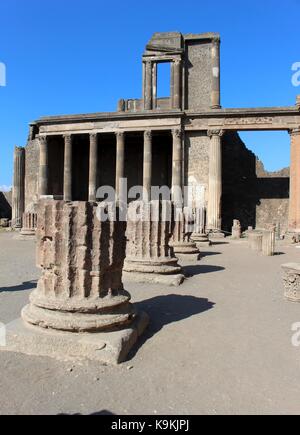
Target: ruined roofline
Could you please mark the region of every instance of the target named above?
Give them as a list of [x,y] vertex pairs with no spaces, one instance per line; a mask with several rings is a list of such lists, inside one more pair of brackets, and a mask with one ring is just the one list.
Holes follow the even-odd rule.
[[181,111],[175,110],[161,111],[150,111],[128,112],[124,113],[116,112],[99,112],[87,114],[76,114],[52,116],[48,116],[42,117],[37,120],[32,122],[31,125],[38,125],[57,122],[74,121],[74,122],[81,121],[100,120],[147,118],[155,118],[159,117],[164,118],[177,116],[178,117],[185,117],[183,116],[192,117],[219,117],[234,115],[247,115],[268,114],[272,115],[277,114],[299,115],[300,110],[295,106],[279,106],[277,107],[267,107],[245,108],[225,108],[208,110],[193,112],[195,111]]

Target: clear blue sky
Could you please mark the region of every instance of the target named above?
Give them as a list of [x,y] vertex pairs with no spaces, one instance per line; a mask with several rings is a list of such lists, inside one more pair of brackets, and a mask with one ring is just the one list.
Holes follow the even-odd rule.
[[[7,65],[7,87],[0,87],[0,185],[10,185],[12,178],[12,158],[14,145],[25,145],[29,122],[43,115],[108,111],[114,111],[119,98],[141,97],[141,56],[144,47],[153,32],[177,30],[184,33],[214,31],[222,33],[222,106],[227,107],[244,107],[286,105],[293,105],[300,88],[291,86],[291,65],[295,62],[300,62],[300,29],[299,25],[300,9],[300,0],[225,0],[204,1],[200,0],[152,0],[148,2],[133,0],[122,1],[80,0],[7,0],[0,3],[0,61]],[[264,162],[269,171],[289,165],[289,139],[287,133],[261,134],[251,133],[244,136],[248,144]]]

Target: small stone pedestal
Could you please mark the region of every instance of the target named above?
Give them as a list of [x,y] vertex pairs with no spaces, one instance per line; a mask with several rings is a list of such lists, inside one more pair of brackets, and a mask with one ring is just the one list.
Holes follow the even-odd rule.
[[[22,311],[23,323],[19,320],[9,325],[7,337],[7,350],[23,352],[29,354],[52,356],[65,359],[80,358],[94,359],[106,363],[119,363],[125,360],[127,354],[147,325],[148,320],[146,315],[137,313],[135,308],[130,302],[130,294],[124,290],[122,282],[122,271],[125,255],[125,224],[118,220],[117,209],[115,216],[108,213],[109,219],[104,222],[99,219],[99,209],[95,203],[87,202],[40,201],[38,211],[39,215],[37,233],[38,255],[37,262],[43,273],[37,286],[30,296],[30,303]],[[102,209],[107,210],[109,205],[101,203]]]
[[300,263],[288,263],[282,265],[283,275],[283,282],[285,290],[284,296],[289,300],[295,302],[300,302]]
[[262,251],[262,239],[263,237],[262,233],[258,233],[258,232],[253,231],[248,234],[248,236],[249,244],[251,249],[255,251],[260,252]]
[[192,238],[194,223],[191,219],[190,213],[188,209],[184,209],[176,208],[175,211],[175,221],[173,225],[172,237],[170,244],[173,250],[175,255],[179,260],[184,262],[189,261],[198,261],[200,258],[200,252],[195,242],[192,241]]
[[274,256],[275,252],[275,242],[276,228],[270,228],[272,229],[265,230],[263,231],[262,244],[262,252],[264,256]]
[[235,220],[233,221],[232,234],[232,238],[233,240],[237,240],[241,239],[242,234],[240,221],[239,220]]
[[172,206],[170,201],[153,201],[149,202],[139,201],[135,201],[129,205],[127,224],[127,240],[126,259],[124,265],[123,276],[124,280],[145,283],[149,282],[177,286],[181,284],[184,280],[181,266],[178,265],[178,259],[173,256],[169,243],[171,230]]

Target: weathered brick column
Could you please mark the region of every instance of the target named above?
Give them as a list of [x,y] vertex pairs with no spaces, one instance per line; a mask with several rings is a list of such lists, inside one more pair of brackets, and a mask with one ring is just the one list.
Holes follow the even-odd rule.
[[15,147],[14,156],[14,178],[12,198],[12,227],[18,229],[22,227],[22,219],[24,211],[25,189],[25,149],[21,147]]
[[300,232],[300,127],[290,131],[291,141],[291,155],[290,178],[290,196],[289,219],[289,230],[293,232]]
[[173,248],[175,256],[181,261],[196,261],[200,259],[200,252],[196,244],[192,241],[192,237],[194,226],[194,217],[189,209],[181,208],[175,208],[175,221],[173,225],[172,234],[170,245]]
[[[126,223],[118,221],[118,209],[109,209],[109,204],[101,203],[98,208],[97,203],[87,202],[71,202],[48,200],[41,200],[38,207],[37,250],[37,262],[42,271],[37,287],[30,296],[30,303],[22,311],[23,325],[17,322],[10,327],[8,333],[8,350],[18,351],[35,354],[71,358],[80,357],[115,363],[122,361],[145,328],[148,320],[146,315],[137,313],[135,307],[130,303],[131,295],[123,288],[122,275],[126,247],[125,230]],[[109,220],[101,221],[99,209],[105,216],[108,212]]]
[[170,236],[171,232],[172,206],[170,201],[153,201],[149,202],[137,201],[130,204],[128,213],[127,226],[127,253],[124,268],[124,279],[139,282],[151,282],[177,286],[183,282],[184,278],[181,267],[177,264],[179,259],[175,258],[169,245]]

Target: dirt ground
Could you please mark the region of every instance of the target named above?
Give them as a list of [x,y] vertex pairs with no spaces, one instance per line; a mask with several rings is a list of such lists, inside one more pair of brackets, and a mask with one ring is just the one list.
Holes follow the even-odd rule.
[[[72,363],[5,352],[0,347],[0,414],[102,414],[109,413],[125,415],[140,414],[241,414],[300,413],[300,347],[292,347],[292,324],[300,321],[300,304],[284,301],[280,264],[299,261],[300,251],[293,246],[278,246],[279,254],[272,258],[262,257],[249,249],[246,241],[231,242],[227,240],[206,249],[200,262],[185,268],[191,277],[179,288],[171,288],[158,285],[141,285],[125,283],[138,307],[148,312],[151,318],[151,323],[143,339],[130,355],[127,362],[117,367],[103,366],[93,362]],[[39,272],[35,267],[35,242],[15,240],[12,233],[0,232],[0,322],[7,323],[19,317],[21,308],[26,304],[30,292],[36,284]]]

